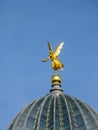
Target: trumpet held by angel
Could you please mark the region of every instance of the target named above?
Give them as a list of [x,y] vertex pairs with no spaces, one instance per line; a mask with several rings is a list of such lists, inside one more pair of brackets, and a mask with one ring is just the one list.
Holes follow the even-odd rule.
[[58,55],[59,55],[64,44],[64,42],[61,42],[58,46],[53,52],[53,50],[49,42],[48,41],[48,45],[49,51],[48,58],[47,59],[43,59],[42,62],[48,62],[46,61],[51,60],[52,65],[52,69],[53,68],[55,72],[59,69],[63,70],[64,66],[64,64],[60,62],[59,57],[58,59]]

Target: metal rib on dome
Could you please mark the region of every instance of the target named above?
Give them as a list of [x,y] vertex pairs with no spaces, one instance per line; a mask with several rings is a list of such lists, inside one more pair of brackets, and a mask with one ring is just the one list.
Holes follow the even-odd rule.
[[34,101],[24,108],[22,110],[12,122],[7,130],[98,130],[98,114],[89,106],[87,104],[76,98],[63,93],[64,92],[54,90],[49,94],[39,99]]

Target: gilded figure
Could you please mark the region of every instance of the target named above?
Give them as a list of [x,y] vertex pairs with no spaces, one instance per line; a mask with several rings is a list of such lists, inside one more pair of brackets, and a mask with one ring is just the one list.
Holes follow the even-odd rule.
[[53,50],[49,42],[48,43],[49,52],[48,57],[47,59],[43,59],[42,62],[48,62],[46,61],[51,60],[52,65],[52,69],[53,68],[55,72],[59,69],[63,70],[63,66],[64,67],[63,63],[61,63],[58,57],[58,55],[59,55],[62,48],[64,44],[64,42],[61,42],[58,46],[53,52]]

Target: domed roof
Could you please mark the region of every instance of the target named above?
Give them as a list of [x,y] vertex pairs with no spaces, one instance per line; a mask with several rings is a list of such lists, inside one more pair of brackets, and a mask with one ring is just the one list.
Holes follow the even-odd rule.
[[[35,100],[21,110],[20,112],[15,118],[10,125],[7,130],[98,130],[98,115],[89,105],[82,101],[76,98],[63,93],[63,91],[61,88],[60,84],[55,84],[56,83],[54,82],[50,91],[50,93],[45,96]],[[52,81],[53,82],[54,80],[54,76]],[[58,79],[60,78],[55,77]],[[57,83],[57,80],[56,82]]]

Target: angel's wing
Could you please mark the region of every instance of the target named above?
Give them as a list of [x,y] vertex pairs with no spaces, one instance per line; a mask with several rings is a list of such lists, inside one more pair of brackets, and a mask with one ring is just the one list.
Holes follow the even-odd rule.
[[58,56],[60,54],[60,50],[61,50],[64,44],[64,42],[61,42],[57,48],[55,49],[54,54],[56,56]]
[[49,42],[48,43],[49,51],[49,55],[52,55],[53,53],[52,47],[51,46]]

